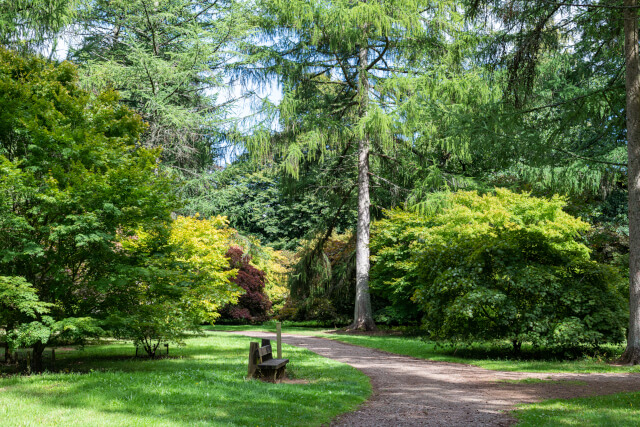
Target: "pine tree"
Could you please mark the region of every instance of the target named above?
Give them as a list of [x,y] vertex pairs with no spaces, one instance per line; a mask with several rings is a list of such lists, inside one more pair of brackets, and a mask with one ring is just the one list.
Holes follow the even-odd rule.
[[[417,94],[415,78],[445,55],[449,41],[447,33],[457,21],[457,13],[450,3],[414,0],[369,1],[276,0],[257,2],[256,26],[263,29],[262,40],[247,43],[248,63],[259,64],[263,77],[279,76],[285,88],[284,98],[262,129],[254,131],[247,148],[255,155],[278,160],[289,174],[297,177],[304,162],[320,162],[333,169],[336,175],[357,169],[357,180],[352,174],[344,176],[358,188],[358,215],[356,253],[356,299],[352,329],[374,329],[368,285],[369,266],[370,178],[385,179],[372,172],[372,167],[401,153],[410,153],[415,131],[405,129],[412,122],[403,117],[403,107],[411,103],[408,99]],[[275,120],[278,124],[277,132],[272,130],[271,125]]]
[[[527,122],[539,130],[529,131],[529,137],[545,142],[538,144],[537,159],[532,156],[530,161],[546,163],[547,179],[555,180],[558,172],[573,181],[574,188],[584,189],[585,177],[592,176],[591,187],[598,187],[608,178],[605,172],[616,174],[626,167],[629,197],[630,277],[630,315],[627,348],[621,359],[627,363],[640,364],[640,132],[638,116],[640,112],[640,75],[638,59],[638,5],[636,0],[615,1],[547,2],[532,2],[517,0],[470,0],[470,15],[499,23],[499,30],[493,33],[493,52],[506,72],[505,93],[511,116],[502,115],[497,122],[512,130],[514,121]],[[545,68],[554,61],[567,61],[556,70],[577,80],[575,87],[565,83],[545,86],[552,99],[541,103],[540,81]],[[521,138],[518,142],[523,143],[528,138]],[[552,126],[542,125],[554,121]]]
[[94,90],[110,87],[118,91],[127,105],[140,113],[149,125],[142,142],[146,147],[163,147],[163,162],[179,174],[192,177],[204,169],[210,169],[217,155],[216,146],[224,137],[222,124],[230,104],[218,100],[218,94],[225,89],[224,74],[229,58],[226,52],[234,40],[246,31],[238,3],[210,0],[93,0],[80,12],[78,24],[82,28],[80,41],[69,57],[82,65],[84,86]]
[[59,31],[73,21],[77,0],[0,0],[0,44],[10,48],[30,52],[37,51],[46,41],[55,45]]

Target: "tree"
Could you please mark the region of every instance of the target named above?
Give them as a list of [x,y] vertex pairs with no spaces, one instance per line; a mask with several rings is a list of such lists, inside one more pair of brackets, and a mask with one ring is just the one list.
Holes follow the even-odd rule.
[[212,323],[220,316],[219,312],[227,303],[235,303],[243,290],[232,282],[239,271],[231,267],[225,255],[231,237],[235,231],[229,228],[226,219],[222,217],[203,218],[179,216],[170,224],[170,228],[138,229],[134,235],[120,237],[119,241],[130,262],[121,268],[102,309],[110,314],[107,324],[117,337],[131,340],[140,345],[152,359],[162,341],[170,341],[181,344],[186,331],[197,332],[204,321]]
[[5,332],[5,359],[9,359],[12,350],[20,346],[28,346],[33,343],[23,341],[24,334],[7,335],[7,331],[11,334],[14,330],[16,325],[21,325],[27,323],[24,318],[35,320],[38,315],[42,315],[49,312],[51,304],[39,301],[36,290],[23,277],[14,277],[0,276],[0,325]]
[[162,147],[162,167],[171,167],[174,174],[193,178],[202,172],[211,170],[218,155],[218,145],[224,137],[223,121],[232,101],[219,100],[219,94],[225,87],[223,71],[229,58],[225,50],[234,39],[241,36],[246,30],[238,4],[234,1],[196,0],[92,0],[80,12],[77,25],[81,28],[79,45],[70,51],[70,58],[82,65],[82,82],[84,87],[96,91],[112,88],[119,91],[125,104],[139,113],[149,126],[140,141],[144,147]]
[[45,42],[51,41],[54,49],[59,31],[72,22],[76,0],[3,0],[0,4],[0,44],[6,47],[29,51],[35,50]]
[[624,283],[615,268],[590,260],[590,250],[580,241],[579,234],[589,228],[588,224],[563,212],[564,200],[557,196],[549,200],[542,199],[497,188],[494,193],[481,196],[474,192],[458,192],[443,195],[441,205],[427,215],[394,210],[375,227],[375,267],[378,292],[385,292],[400,311],[406,311],[405,303],[409,298],[422,312],[425,327],[434,338],[452,341],[496,340],[509,339],[517,353],[523,342],[531,342],[536,347],[577,348],[623,341],[625,320]]
[[[263,65],[265,75],[277,75],[284,80],[285,96],[271,119],[279,121],[279,131],[274,133],[268,124],[261,132],[255,132],[249,146],[250,151],[257,157],[276,154],[286,172],[296,177],[304,162],[318,162],[334,176],[345,176],[358,191],[358,210],[356,254],[356,299],[352,329],[374,329],[368,288],[369,268],[370,179],[374,175],[370,164],[380,164],[397,152],[410,151],[414,133],[403,128],[406,122],[399,112],[412,91],[397,89],[416,88],[405,77],[415,76],[416,69],[443,56],[448,42],[447,32],[455,24],[457,14],[448,2],[437,4],[427,1],[388,1],[356,2],[346,1],[267,1],[258,3],[257,22],[270,44],[250,45],[245,48]],[[376,179],[386,183],[391,182],[378,175]],[[346,201],[351,189],[344,193]]]
[[230,319],[247,321],[252,322],[261,322],[268,319],[268,314],[272,304],[265,292],[265,272],[257,268],[250,264],[251,257],[244,254],[242,248],[235,246],[231,246],[227,251],[226,255],[232,268],[237,269],[237,274],[233,280],[238,286],[245,290],[236,303],[229,304],[223,310],[223,316]]
[[[315,167],[308,172],[302,172],[299,180],[293,180],[289,177],[278,172],[276,167],[266,168],[257,171],[245,156],[222,170],[211,173],[206,178],[187,182],[183,190],[184,197],[189,201],[183,210],[192,215],[197,212],[204,216],[216,214],[225,216],[230,220],[230,225],[243,235],[252,236],[258,239],[262,245],[267,245],[277,249],[294,250],[302,239],[326,224],[325,216],[330,217],[336,202],[336,194],[323,188],[327,183]],[[340,231],[350,228],[354,222],[348,217],[342,215],[335,226]],[[191,185],[201,187],[193,189]]]
[[355,296],[355,278],[356,236],[351,232],[340,234],[334,231],[331,235],[321,232],[309,241],[304,241],[295,255],[299,259],[289,278],[290,298],[287,308],[281,317],[287,316],[293,320],[317,320],[327,322],[344,322],[344,318],[350,318],[353,312],[353,303]]
[[[627,344],[622,360],[627,363],[640,364],[640,239],[640,185],[640,140],[637,117],[640,110],[640,95],[637,40],[638,27],[637,2],[632,0],[622,2],[588,1],[578,3],[502,1],[469,1],[472,16],[483,10],[491,14],[503,25],[497,33],[498,43],[493,46],[509,47],[497,56],[507,68],[506,91],[509,100],[519,111],[545,117],[545,111],[552,112],[559,106],[566,110],[565,120],[555,121],[562,124],[562,132],[550,132],[544,140],[553,143],[545,158],[552,159],[573,157],[574,163],[583,162],[583,171],[587,172],[609,166],[609,172],[615,175],[626,168],[629,195],[630,277],[630,315]],[[594,87],[582,85],[583,93],[553,90],[554,100],[546,105],[529,105],[540,67],[550,52],[559,52],[573,60],[575,74],[585,76],[585,80],[595,83]],[[595,101],[602,100],[601,114],[571,115],[585,105],[596,105]],[[588,119],[589,115],[598,118],[604,124],[595,127]],[[585,130],[583,135],[566,133],[565,130]],[[599,74],[607,76],[605,81],[590,78]],[[568,123],[573,122],[584,123],[577,127]],[[623,70],[625,77],[624,87],[621,81]],[[619,55],[620,50],[625,50],[624,58]],[[561,144],[566,141],[574,143],[567,146]],[[622,21],[623,25],[610,25]],[[568,174],[579,177],[574,171]]]
[[624,21],[624,32],[626,106],[628,165],[629,222],[630,254],[629,258],[630,296],[630,314],[627,343],[627,347],[621,359],[627,363],[640,364],[640,64],[638,46],[638,27],[637,0],[625,0],[623,17]]
[[23,332],[33,339],[34,369],[41,370],[44,347],[65,333],[72,341],[100,333],[95,320],[107,315],[101,306],[116,288],[114,275],[130,261],[117,243],[117,235],[131,235],[139,228],[161,227],[168,222],[176,203],[170,190],[170,181],[162,174],[155,174],[157,151],[136,147],[137,138],[145,128],[141,118],[122,105],[114,92],[104,92],[93,98],[79,88],[76,68],[69,63],[54,65],[34,56],[23,57],[6,50],[0,50],[0,220],[0,275],[8,277],[28,295],[29,286],[49,311],[39,310],[24,313],[8,334]]

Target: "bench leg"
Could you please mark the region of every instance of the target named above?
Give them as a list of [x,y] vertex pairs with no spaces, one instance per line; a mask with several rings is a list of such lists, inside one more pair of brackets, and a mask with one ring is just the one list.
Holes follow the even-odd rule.
[[277,368],[274,378],[279,379],[285,378],[286,367],[282,367],[278,369]]
[[250,345],[249,353],[248,370],[248,377],[250,378],[255,377],[256,371],[256,359],[255,354],[258,348],[258,343],[256,342],[251,342]]
[[286,378],[286,367],[282,367],[277,369],[269,369],[263,368],[256,368],[254,372],[253,377],[262,379],[266,381],[273,382],[275,383],[278,379]]

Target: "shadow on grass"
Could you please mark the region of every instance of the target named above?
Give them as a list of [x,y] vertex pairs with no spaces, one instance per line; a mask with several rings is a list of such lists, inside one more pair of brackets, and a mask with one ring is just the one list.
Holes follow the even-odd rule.
[[331,418],[353,408],[367,397],[370,391],[367,378],[354,369],[320,357],[305,350],[286,347],[287,357],[291,358],[290,369],[294,376],[310,379],[310,384],[271,384],[245,378],[249,338],[226,336],[193,340],[188,347],[174,350],[178,358],[154,360],[117,359],[122,346],[95,348],[65,354],[59,362],[73,368],[70,374],[50,373],[29,377],[13,377],[0,380],[0,405],[9,408],[10,419],[17,424],[38,418],[44,425],[51,424],[88,425],[94,424],[124,425],[316,425],[329,422]]

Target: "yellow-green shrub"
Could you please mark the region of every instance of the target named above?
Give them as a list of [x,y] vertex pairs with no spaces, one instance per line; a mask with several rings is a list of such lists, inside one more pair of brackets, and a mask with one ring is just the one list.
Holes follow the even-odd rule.
[[211,321],[218,317],[218,311],[222,306],[236,301],[242,290],[231,281],[238,271],[230,269],[229,261],[225,254],[229,247],[229,241],[235,230],[229,227],[228,218],[219,216],[206,219],[178,216],[172,225],[169,241],[172,248],[172,254],[177,261],[183,263],[186,268],[184,272],[192,283],[184,297],[200,311],[203,319]]
[[236,231],[228,227],[226,217],[216,217],[209,219],[180,216],[169,224],[159,223],[156,228],[141,230],[130,236],[120,236],[121,249],[133,263],[127,268],[121,269],[119,282],[128,283],[121,293],[114,293],[114,299],[107,324],[114,335],[121,338],[131,339],[142,345],[149,355],[153,356],[161,340],[179,341],[185,331],[194,330],[204,321],[214,321],[219,315],[218,311],[226,304],[236,302],[243,290],[232,282],[238,271],[230,268],[226,254],[231,236]]
[[547,200],[496,188],[495,193],[481,196],[474,192],[462,192],[446,195],[443,208],[429,214],[389,211],[386,218],[375,225],[372,248],[374,255],[373,288],[398,305],[409,297],[424,316],[424,325],[434,338],[450,340],[509,339],[517,350],[523,341],[539,346],[571,347],[623,341],[624,337],[625,317],[625,301],[620,290],[623,285],[617,270],[590,260],[589,249],[582,243],[580,234],[588,229],[590,225],[563,212],[564,200],[557,196]]
[[273,304],[272,309],[275,314],[283,307],[289,295],[288,281],[292,263],[293,254],[285,250],[275,250],[269,247],[264,247],[268,255],[268,259],[261,265],[266,274],[266,282],[265,291]]

